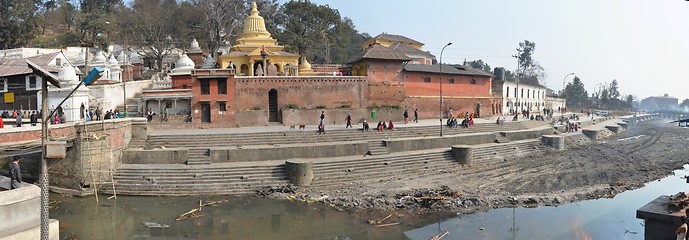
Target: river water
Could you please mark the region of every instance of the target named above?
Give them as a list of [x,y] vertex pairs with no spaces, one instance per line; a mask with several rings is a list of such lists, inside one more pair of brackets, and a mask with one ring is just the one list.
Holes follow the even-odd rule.
[[[266,239],[429,239],[442,231],[450,231],[443,239],[643,239],[643,221],[635,218],[636,210],[660,195],[671,195],[681,191],[689,191],[689,186],[681,176],[689,175],[689,169],[685,168],[675,171],[674,175],[649,183],[643,188],[622,193],[611,199],[590,200],[553,207],[523,208],[505,208],[467,215],[434,217],[406,222],[396,226],[376,228],[367,224],[366,219],[379,218],[380,213],[360,213],[352,215],[319,204],[261,199],[256,197],[235,197],[227,196],[205,197],[143,197],[119,196],[115,199],[107,200],[102,195],[98,204],[94,197],[78,198],[64,198],[58,195],[51,195],[51,201],[61,201],[51,212],[51,217],[60,221],[61,239]],[[227,202],[214,206],[204,206],[200,212],[196,212],[197,218],[179,221],[174,220],[181,215],[198,206],[200,202],[227,200]]]

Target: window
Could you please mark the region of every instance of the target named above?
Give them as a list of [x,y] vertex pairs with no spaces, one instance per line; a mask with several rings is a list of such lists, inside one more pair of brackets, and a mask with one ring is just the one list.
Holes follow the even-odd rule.
[[30,76],[26,76],[26,90],[40,90],[42,86],[41,84],[41,80],[43,80],[39,77],[34,75],[28,75]]
[[532,91],[527,89],[527,98],[531,97],[530,96],[530,92]]
[[507,87],[506,96],[507,97],[509,97],[509,89],[510,91],[509,87]]
[[520,97],[523,98],[524,98],[524,90],[522,87],[521,92],[521,93]]
[[186,89],[189,87],[185,84],[183,84],[182,87],[182,89]]
[[431,82],[431,78],[428,76],[424,76],[424,82],[429,83]]
[[475,85],[476,84],[476,80],[475,79],[471,79],[470,84]]
[[227,94],[227,80],[225,79],[219,79],[217,80],[218,88],[218,94]]
[[209,80],[205,79],[201,79],[203,80],[200,80],[201,92],[202,95],[209,95],[210,93],[210,85]]
[[0,92],[7,92],[8,90],[8,82],[7,78],[0,78]]
[[517,97],[518,95],[518,90],[515,86],[514,92],[514,96]]
[[454,84],[455,83],[455,79],[454,78],[450,78],[449,81],[450,84]]
[[227,111],[226,108],[226,102],[219,102],[219,111]]

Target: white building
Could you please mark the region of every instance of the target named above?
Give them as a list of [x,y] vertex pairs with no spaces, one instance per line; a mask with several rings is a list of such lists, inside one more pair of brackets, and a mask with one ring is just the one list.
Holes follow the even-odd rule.
[[527,110],[533,113],[540,113],[546,106],[546,96],[547,88],[542,86],[521,83],[517,84],[516,82],[500,80],[493,80],[492,87],[493,92],[500,93],[502,97],[502,113],[506,115],[511,115],[516,112],[520,112],[524,110]]
[[[48,107],[49,111],[53,111],[63,99],[67,98],[68,94],[78,85],[80,81],[77,75],[77,69],[68,62],[63,62],[59,68],[57,76],[60,83],[61,88],[49,86],[48,93]],[[89,108],[89,89],[85,86],[81,86],[75,93],[66,100],[60,108],[56,111],[58,115],[63,115],[66,122],[72,122],[84,119],[84,110]],[[38,92],[38,99],[41,99],[42,92]],[[38,108],[41,109],[41,102],[38,100]]]

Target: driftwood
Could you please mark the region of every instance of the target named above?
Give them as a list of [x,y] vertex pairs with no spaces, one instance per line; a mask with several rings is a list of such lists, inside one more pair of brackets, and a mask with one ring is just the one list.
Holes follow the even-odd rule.
[[400,224],[398,223],[400,222],[396,222],[392,223],[384,224],[376,225],[373,226],[377,227],[381,227],[392,226]]
[[449,234],[449,231],[445,230],[447,231],[445,231],[441,233],[439,233],[430,239],[431,240],[440,240],[445,237],[445,236]]
[[398,222],[383,224],[383,222],[390,218],[393,215],[391,214],[381,219],[376,219],[368,220],[367,222],[370,224],[375,226],[376,227],[382,227],[398,225],[400,223]]
[[180,215],[176,220],[177,221],[185,220],[191,218],[198,218],[204,215],[197,215],[196,212],[200,212],[201,211],[203,206],[208,206],[217,204],[221,203],[225,203],[229,201],[225,199],[226,200],[215,201],[204,203],[203,203],[201,199],[199,202],[199,206],[196,208],[192,209],[187,212]]

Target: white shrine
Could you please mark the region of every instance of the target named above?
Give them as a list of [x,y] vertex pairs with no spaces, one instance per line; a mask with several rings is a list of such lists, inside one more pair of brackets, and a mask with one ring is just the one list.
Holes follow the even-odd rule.
[[[49,111],[53,111],[63,99],[67,98],[68,94],[78,85],[80,81],[78,76],[77,76],[75,67],[66,61],[59,69],[57,76],[60,83],[61,88],[57,88],[49,85],[48,94],[48,107]],[[79,120],[84,119],[84,109],[89,109],[89,91],[88,87],[82,85],[74,94],[67,99],[56,113],[64,115],[64,121],[69,122],[79,121]],[[38,93],[38,98],[41,99],[41,92]],[[41,107],[41,103],[39,100],[39,110]]]

